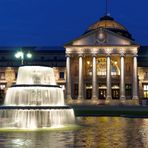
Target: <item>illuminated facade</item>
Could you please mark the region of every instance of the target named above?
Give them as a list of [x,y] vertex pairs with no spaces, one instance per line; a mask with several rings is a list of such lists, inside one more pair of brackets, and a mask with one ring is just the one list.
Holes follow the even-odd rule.
[[[140,47],[132,38],[131,34],[127,30],[127,29],[118,23],[110,16],[103,17],[97,22],[89,27],[87,31],[80,37],[66,44],[65,48],[61,47],[25,47],[21,49],[27,53],[29,50],[33,55],[31,59],[24,58],[23,65],[37,65],[53,67],[54,69],[57,84],[63,87],[65,94],[65,98],[68,103],[123,103],[130,104],[137,103],[141,100],[148,100],[148,47],[146,46]],[[2,48],[1,46],[0,51],[0,103],[4,99],[5,93],[8,87],[15,83],[17,74],[18,67],[21,65],[21,60],[15,58],[14,56],[17,51],[17,48]]]
[[[139,87],[138,71],[138,67],[137,60],[139,48],[140,47],[132,38],[132,36],[125,27],[116,22],[112,17],[108,16],[104,16],[98,21],[94,24],[90,26],[84,34],[78,38],[66,44],[65,43],[67,61],[66,59],[67,77],[66,98],[71,102],[85,103],[86,102],[94,103],[98,102],[111,103],[125,103],[134,104],[139,102],[139,98],[140,94],[139,91],[143,86]],[[144,95],[146,98],[148,94],[148,85],[144,85]]]

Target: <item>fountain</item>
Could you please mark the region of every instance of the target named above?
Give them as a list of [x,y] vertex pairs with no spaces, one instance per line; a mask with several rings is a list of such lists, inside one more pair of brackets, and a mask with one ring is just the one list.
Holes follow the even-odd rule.
[[11,86],[7,91],[4,103],[4,105],[0,107],[0,127],[5,128],[23,128],[28,129],[45,128],[62,127],[68,124],[72,124],[75,122],[74,113],[73,109],[72,109],[64,104],[64,96],[62,88],[59,87],[56,83],[53,70],[52,68],[39,66],[23,66],[19,68],[18,73],[16,84],[16,85]]

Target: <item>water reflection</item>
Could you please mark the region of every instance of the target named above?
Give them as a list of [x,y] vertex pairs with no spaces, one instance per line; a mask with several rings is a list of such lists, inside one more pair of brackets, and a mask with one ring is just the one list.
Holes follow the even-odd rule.
[[77,118],[77,122],[81,125],[83,125],[83,128],[76,130],[72,129],[68,131],[55,131],[33,132],[20,132],[14,133],[12,132],[0,133],[0,147],[3,148],[8,147],[14,148],[19,147],[23,148],[27,147],[32,148],[67,148],[74,148],[72,147],[81,148],[134,148],[148,148],[148,119],[132,119],[117,117],[84,117],[80,118]]
[[148,147],[148,119],[143,119],[143,124],[142,124],[140,132],[142,136],[142,141],[144,145]]
[[74,137],[72,136],[74,136],[73,132],[33,132],[23,133],[25,132],[19,133],[15,133],[9,132],[11,133],[1,133],[0,136],[0,148],[10,148],[8,147],[15,148],[50,148],[67,148],[68,144],[73,145]]

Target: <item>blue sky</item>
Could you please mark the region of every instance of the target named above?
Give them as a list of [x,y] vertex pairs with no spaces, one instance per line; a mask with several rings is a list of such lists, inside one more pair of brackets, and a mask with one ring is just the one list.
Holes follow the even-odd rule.
[[[88,27],[90,25],[99,19],[105,12],[105,0],[0,0],[0,46],[61,46],[65,43],[75,38],[80,36]],[[109,0],[109,11],[114,19],[126,27],[133,36],[136,41],[142,45],[148,45],[148,15],[147,11],[148,7],[148,0],[141,0],[143,1],[135,0]]]

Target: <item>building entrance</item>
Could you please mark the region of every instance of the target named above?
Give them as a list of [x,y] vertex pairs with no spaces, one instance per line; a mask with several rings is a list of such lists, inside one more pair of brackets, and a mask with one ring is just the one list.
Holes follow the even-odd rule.
[[99,99],[103,99],[102,100],[106,99],[106,89],[99,89]]
[[112,99],[119,99],[120,98],[120,94],[119,89],[112,89]]
[[92,95],[92,89],[86,89],[86,99],[91,99]]

